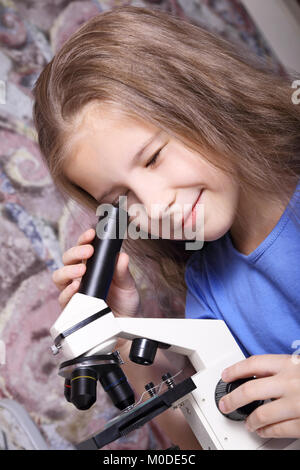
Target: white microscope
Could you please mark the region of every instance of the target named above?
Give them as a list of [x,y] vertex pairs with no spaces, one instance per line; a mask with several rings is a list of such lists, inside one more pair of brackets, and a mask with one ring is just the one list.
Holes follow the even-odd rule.
[[[243,421],[262,401],[253,402],[227,415],[223,415],[218,408],[219,399],[247,380],[256,380],[252,377],[225,384],[220,378],[223,369],[245,358],[226,325],[222,320],[127,318],[115,317],[105,301],[113,275],[117,255],[121,248],[124,232],[120,233],[120,220],[126,221],[122,229],[128,225],[127,213],[118,206],[110,205],[111,209],[105,220],[106,224],[99,237],[98,224],[93,245],[95,254],[87,261],[86,272],[82,279],[79,291],[70,300],[50,330],[54,343],[52,349],[53,355],[62,352],[66,360],[59,366],[59,375],[65,378],[65,398],[79,409],[84,410],[88,409],[96,402],[96,389],[98,379],[116,407],[123,412],[108,423],[101,432],[95,434],[76,446],[79,449],[98,449],[138,428],[170,407],[180,407],[193,432],[204,450],[235,450],[300,449],[300,439],[264,439],[246,430]],[[155,393],[152,382],[146,385],[150,398],[140,404],[135,404],[134,394],[120,366],[123,362],[117,350],[113,352],[118,338],[124,338],[132,341],[129,359],[138,364],[149,365],[153,363],[157,349],[162,348],[187,356],[196,371],[194,375],[176,384],[168,372],[163,378],[167,390],[160,394]]]

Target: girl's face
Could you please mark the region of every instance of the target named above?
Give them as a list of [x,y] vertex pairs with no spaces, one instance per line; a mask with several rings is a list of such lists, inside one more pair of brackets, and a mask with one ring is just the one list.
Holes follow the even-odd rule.
[[[130,216],[130,207],[134,204],[140,204],[145,212],[145,218],[139,218],[140,229],[149,234],[153,233],[151,225],[154,219],[160,224],[165,217],[172,222],[170,236],[165,238],[174,239],[174,230],[180,229],[182,233],[181,238],[176,234],[176,239],[186,240],[184,231],[186,226],[191,226],[192,218],[192,207],[201,195],[196,208],[202,206],[204,229],[204,241],[211,241],[222,237],[230,228],[233,223],[238,201],[238,188],[232,179],[206,161],[201,154],[190,150],[179,141],[150,124],[140,120],[130,120],[121,115],[119,111],[107,105],[89,106],[83,111],[70,156],[65,162],[63,170],[67,178],[90,194],[99,204],[117,202],[119,196],[126,196],[127,209]],[[135,218],[131,217],[130,222]]]

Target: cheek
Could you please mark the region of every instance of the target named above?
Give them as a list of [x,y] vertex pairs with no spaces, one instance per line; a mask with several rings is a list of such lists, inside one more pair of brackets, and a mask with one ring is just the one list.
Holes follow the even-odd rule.
[[207,178],[204,183],[205,190],[203,196],[202,202],[204,206],[204,239],[207,241],[213,241],[219,239],[230,229],[235,219],[238,200],[238,190],[236,185],[231,178],[223,175],[214,171],[206,172],[205,177]]
[[209,191],[209,189],[206,193],[206,199],[203,198],[203,203],[207,205],[205,205],[205,210],[213,213],[214,217],[218,219],[223,221],[228,220],[228,224],[231,220],[233,222],[236,210],[236,199],[233,193],[229,191]]
[[217,216],[224,217],[228,218],[228,217],[232,218],[235,212],[237,207],[238,199],[239,192],[237,183],[233,180],[232,176],[225,174],[219,170],[209,168],[208,170],[206,167],[206,171],[205,175],[207,183],[207,202],[209,201],[213,206]]
[[168,144],[160,162],[160,170],[168,182],[168,184],[184,188],[189,186],[196,185],[204,181],[203,176],[203,166],[198,156],[191,152],[181,145],[173,142]]
[[203,193],[204,215],[204,237],[206,241],[213,241],[218,239],[225,235],[225,233],[229,231],[234,222],[236,213],[236,197],[233,192],[223,190],[218,192],[209,190]]

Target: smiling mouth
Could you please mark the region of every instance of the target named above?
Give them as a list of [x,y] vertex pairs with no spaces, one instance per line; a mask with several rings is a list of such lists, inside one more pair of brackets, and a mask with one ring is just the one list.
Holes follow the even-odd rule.
[[190,217],[193,212],[194,209],[197,204],[198,203],[203,191],[203,189],[202,189],[199,194],[198,197],[193,205],[192,209],[191,210],[187,215],[185,218],[183,215],[182,222],[182,227],[185,224]]
[[[192,215],[194,209],[198,203],[200,199],[203,192],[203,189],[202,189],[199,194],[190,211],[189,211],[187,215],[183,215],[182,220],[182,228],[184,225],[187,221]],[[133,222],[135,220],[135,216],[129,216],[129,224]],[[159,223],[161,227],[162,220],[161,218],[159,222]],[[140,228],[140,224],[138,224],[137,228]]]

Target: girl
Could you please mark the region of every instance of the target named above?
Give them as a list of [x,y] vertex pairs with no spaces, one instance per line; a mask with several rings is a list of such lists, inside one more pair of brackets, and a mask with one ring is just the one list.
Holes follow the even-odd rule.
[[[267,437],[300,437],[300,369],[295,348],[300,340],[300,270],[299,203],[300,157],[299,108],[291,102],[292,78],[275,76],[264,64],[220,38],[196,26],[161,11],[126,6],[93,17],[73,34],[42,72],[34,88],[34,119],[40,147],[54,181],[63,192],[94,211],[100,203],[113,203],[121,195],[127,195],[127,207],[141,202],[149,215],[153,204],[164,206],[157,219],[167,212],[175,216],[175,207],[204,206],[204,246],[190,255],[182,243],[171,235],[169,239],[125,239],[106,302],[116,315],[136,315],[139,310],[139,294],[128,266],[129,260],[143,271],[151,260],[157,269],[149,275],[163,309],[170,313],[171,298],[186,295],[186,318],[223,318],[247,357],[231,367],[222,376],[227,381],[255,375],[257,380],[245,383],[227,396],[220,405],[224,412],[229,412],[254,400],[276,399],[254,410],[245,423],[250,430]],[[63,254],[64,267],[54,272],[53,280],[61,292],[59,299],[62,309],[78,289],[80,279],[85,270],[85,262],[92,254],[91,242],[95,235],[94,229],[81,235],[76,246]],[[187,435],[186,448],[194,448],[190,437],[182,427],[180,440],[171,436],[180,446]],[[149,217],[139,227],[149,233]],[[183,226],[191,219],[191,209],[183,217]],[[171,426],[168,422],[168,436],[179,426]]]

